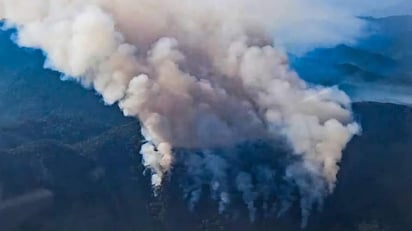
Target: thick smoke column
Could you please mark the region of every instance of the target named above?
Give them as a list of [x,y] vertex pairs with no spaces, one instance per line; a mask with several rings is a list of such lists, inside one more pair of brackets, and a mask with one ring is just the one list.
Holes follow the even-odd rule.
[[[153,0],[0,0],[0,17],[6,20],[7,25],[18,28],[17,43],[22,46],[42,49],[47,55],[46,67],[57,70],[96,90],[107,104],[118,103],[125,115],[137,117],[142,124],[142,132],[147,141],[142,147],[143,162],[152,172],[152,182],[155,187],[160,187],[165,174],[170,171],[176,158],[175,149],[183,149],[188,173],[196,180],[191,189],[186,188],[192,202],[196,201],[204,180],[203,174],[207,174],[210,186],[223,211],[230,202],[230,192],[234,190],[242,194],[254,220],[255,201],[256,197],[267,197],[272,189],[264,186],[273,178],[270,169],[259,167],[255,173],[239,172],[234,180],[225,175],[231,168],[230,158],[223,158],[211,151],[217,149],[228,150],[243,142],[261,140],[286,140],[297,160],[285,167],[284,179],[296,185],[300,193],[303,214],[306,218],[312,206],[333,190],[343,149],[347,143],[358,130],[358,125],[352,121],[349,98],[338,89],[310,86],[300,79],[289,67],[286,55],[275,46],[271,33],[284,32],[288,26],[301,25],[308,18],[323,19],[329,14],[315,14],[330,9],[320,1],[316,1],[313,14],[302,13],[302,9],[310,6],[304,1],[227,0],[223,1]],[[349,38],[361,27],[360,21],[343,12],[334,12],[335,24],[345,21],[342,26],[353,27],[355,31],[345,31],[342,35],[335,34],[336,41]],[[187,150],[204,150],[201,158]],[[231,189],[230,184],[237,185]]]

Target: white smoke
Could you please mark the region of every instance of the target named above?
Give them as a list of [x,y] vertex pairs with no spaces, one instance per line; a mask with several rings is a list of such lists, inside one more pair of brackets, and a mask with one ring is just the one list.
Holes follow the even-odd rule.
[[[96,90],[107,104],[118,103],[125,115],[137,117],[142,125],[142,133],[147,141],[141,148],[144,165],[152,171],[152,184],[158,188],[176,160],[175,149],[203,150],[202,158],[185,151],[187,171],[195,181],[186,192],[195,203],[200,196],[202,184],[208,184],[222,211],[230,204],[230,194],[233,188],[242,194],[243,199],[251,212],[251,219],[255,219],[256,206],[253,201],[258,197],[269,197],[270,190],[275,190],[272,182],[276,169],[258,166],[255,174],[238,171],[234,179],[228,176],[234,157],[222,157],[209,150],[228,149],[247,141],[284,139],[290,145],[293,157],[298,159],[285,167],[284,179],[298,186],[301,197],[302,212],[305,220],[314,204],[321,204],[323,198],[333,190],[343,149],[351,138],[360,128],[352,121],[349,98],[337,88],[325,88],[318,86],[310,86],[302,80],[289,68],[286,56],[276,42],[283,44],[289,40],[304,41],[302,48],[324,41],[326,45],[353,40],[362,28],[362,21],[351,15],[349,11],[335,9],[323,1],[281,0],[224,0],[217,1],[167,0],[0,0],[0,19],[5,19],[7,24],[18,29],[17,43],[22,46],[42,49],[47,55],[46,67],[57,70]],[[281,200],[280,213],[287,207],[289,200]],[[332,27],[341,29],[330,33],[326,30]],[[279,39],[272,37],[279,34]]]

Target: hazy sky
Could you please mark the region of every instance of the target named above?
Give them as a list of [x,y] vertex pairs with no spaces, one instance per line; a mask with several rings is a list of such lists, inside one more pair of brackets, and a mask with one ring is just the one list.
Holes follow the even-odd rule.
[[275,38],[290,52],[299,55],[318,47],[332,47],[338,44],[353,44],[364,35],[366,23],[358,18],[360,16],[386,17],[386,16],[412,14],[412,0],[384,0],[380,1],[376,0],[314,0],[310,1],[298,0],[294,0],[297,6],[299,17],[294,17],[293,20],[283,22],[275,33]]
[[380,0],[382,1],[374,0],[365,0],[361,1],[357,0],[332,0],[331,2],[337,7],[348,8],[356,14],[363,16],[368,16],[383,17],[387,16],[396,15],[412,14],[412,0]]

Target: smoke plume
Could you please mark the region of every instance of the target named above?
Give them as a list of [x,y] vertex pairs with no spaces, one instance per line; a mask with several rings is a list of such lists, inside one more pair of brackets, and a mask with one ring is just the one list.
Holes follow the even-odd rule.
[[[249,210],[251,220],[255,219],[256,200],[270,201],[271,194],[277,196],[276,206],[262,205],[265,210],[270,207],[280,214],[289,207],[293,199],[292,188],[296,187],[300,196],[304,224],[312,207],[321,204],[324,197],[333,191],[343,148],[359,129],[352,119],[349,98],[339,89],[308,85],[289,67],[287,57],[282,50],[285,41],[306,40],[302,48],[324,41],[326,45],[353,40],[362,28],[362,21],[344,10],[339,11],[322,1],[306,1],[226,0],[222,1],[162,0],[0,0],[0,18],[6,21],[7,26],[17,28],[16,42],[21,46],[42,49],[47,56],[45,67],[59,71],[87,87],[93,87],[108,105],[117,103],[126,116],[136,117],[141,123],[146,142],[141,149],[144,165],[151,170],[153,187],[160,187],[165,176],[177,162],[184,164],[188,179],[183,189],[193,207],[202,192],[202,186],[208,185],[222,212],[230,205],[232,193],[239,193]],[[282,141],[291,149],[278,166],[260,161],[255,166],[243,167],[256,159],[253,150],[242,156],[242,144],[262,141],[276,143]],[[276,158],[276,153],[264,152],[264,159]],[[337,33],[328,33],[325,28],[341,28]],[[291,31],[298,32],[293,39]],[[330,20],[325,27],[324,19]]]

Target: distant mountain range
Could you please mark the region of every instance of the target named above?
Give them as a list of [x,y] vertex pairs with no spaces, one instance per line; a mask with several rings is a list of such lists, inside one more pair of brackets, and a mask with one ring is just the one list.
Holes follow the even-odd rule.
[[317,49],[301,57],[291,55],[292,66],[297,70],[301,77],[312,83],[327,85],[337,85],[346,91],[356,101],[386,102],[404,104],[412,104],[412,99],[408,93],[412,86],[412,39],[412,16],[393,16],[384,18],[363,18],[369,22],[368,29],[361,40],[355,46],[343,45],[339,45],[333,48],[327,48]]

